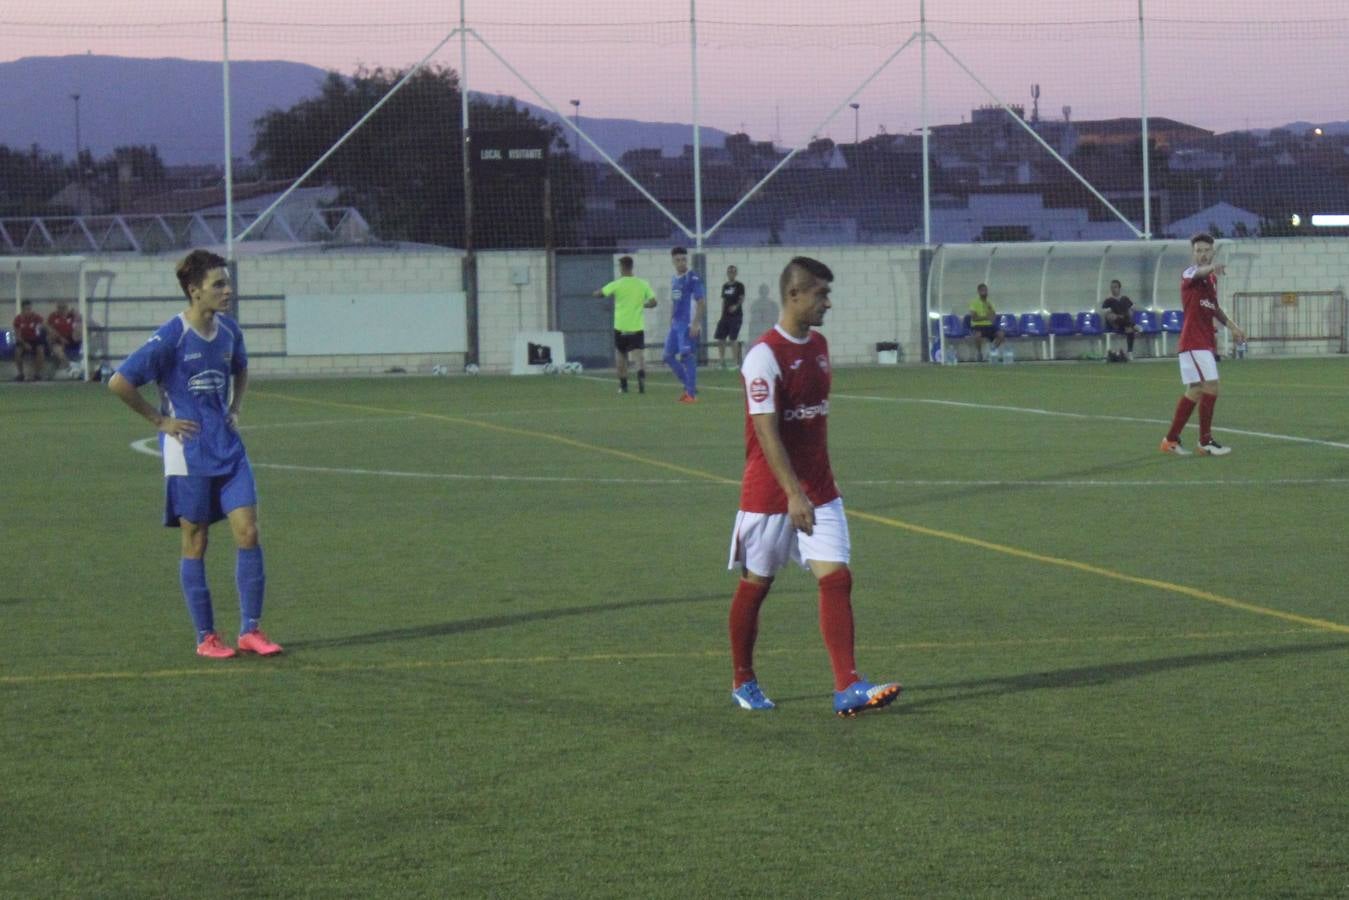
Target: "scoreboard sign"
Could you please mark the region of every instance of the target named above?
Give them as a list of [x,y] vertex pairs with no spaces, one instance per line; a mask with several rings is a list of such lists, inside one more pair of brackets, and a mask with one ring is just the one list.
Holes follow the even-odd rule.
[[474,156],[475,168],[484,175],[539,176],[545,173],[548,154],[548,135],[536,131],[490,131],[474,134],[476,152]]

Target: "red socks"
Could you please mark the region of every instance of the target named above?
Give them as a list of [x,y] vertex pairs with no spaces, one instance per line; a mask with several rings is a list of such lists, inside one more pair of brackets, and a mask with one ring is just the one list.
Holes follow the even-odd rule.
[[1217,397],[1216,395],[1206,393],[1201,395],[1199,403],[1200,421],[1200,445],[1205,444],[1212,440],[1211,427],[1214,409]]
[[[1167,441],[1179,441],[1183,428],[1188,421],[1195,407],[1196,403],[1183,394],[1177,404],[1170,430],[1167,435]],[[1210,403],[1209,409],[1213,408]]]
[[729,629],[733,666],[733,690],[756,677],[753,668],[753,652],[757,636],[759,610],[772,584],[758,584],[741,578],[733,598],[729,618]]
[[842,690],[860,678],[856,671],[854,652],[854,624],[850,599],[852,584],[851,570],[845,567],[819,579],[819,601],[820,629],[829,654],[835,682],[835,690]]
[[[856,672],[854,652],[854,623],[851,604],[852,574],[847,567],[819,579],[819,614],[820,630],[830,657],[836,690],[842,690],[861,677]],[[733,689],[756,677],[753,667],[753,653],[757,635],[759,611],[769,591],[771,584],[758,584],[741,578],[734,595],[729,616],[729,630],[733,667]]]

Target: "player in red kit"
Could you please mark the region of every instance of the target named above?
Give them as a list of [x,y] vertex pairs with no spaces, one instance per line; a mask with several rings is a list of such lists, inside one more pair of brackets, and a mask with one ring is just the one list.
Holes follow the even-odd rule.
[[55,310],[47,316],[47,332],[52,354],[62,368],[73,376],[79,366],[71,361],[79,359],[82,351],[82,322],[79,312],[72,308],[64,301],[57,301]]
[[33,310],[31,300],[21,300],[20,312],[13,320],[13,331],[17,344],[14,358],[17,370],[16,381],[25,381],[24,366],[25,357],[32,360],[31,373],[27,380],[34,381],[40,380],[46,361],[47,342],[43,317]]
[[821,324],[830,303],[831,269],[817,260],[796,256],[780,276],[782,310],[778,324],[760,338],[746,356],[741,370],[746,399],[746,458],[739,509],[732,538],[728,568],[741,570],[741,578],[731,605],[729,627],[733,666],[733,699],[742,709],[761,710],[774,707],[759,687],[752,663],[760,608],[779,569],[792,560],[809,569],[818,580],[820,628],[834,669],[834,712],[846,717],[890,704],[902,690],[897,683],[873,684],[857,673],[854,660],[854,627],[851,603],[850,539],[842,501],[833,477],[826,443],[831,379],[827,340],[812,328]]
[[1191,237],[1192,265],[1183,273],[1181,289],[1184,319],[1179,342],[1179,359],[1182,381],[1187,388],[1177,404],[1170,430],[1159,446],[1162,452],[1180,455],[1189,455],[1181,440],[1181,432],[1197,405],[1200,412],[1200,433],[1197,451],[1200,455],[1220,456],[1230,453],[1230,449],[1219,444],[1212,436],[1212,417],[1219,391],[1219,379],[1215,354],[1216,346],[1215,320],[1225,325],[1238,343],[1247,339],[1244,331],[1222,311],[1217,298],[1217,276],[1225,274],[1225,266],[1214,263],[1214,238],[1204,232]]

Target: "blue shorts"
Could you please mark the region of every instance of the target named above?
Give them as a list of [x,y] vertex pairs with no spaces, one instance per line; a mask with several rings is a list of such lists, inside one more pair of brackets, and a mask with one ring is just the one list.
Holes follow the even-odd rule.
[[664,348],[664,357],[669,358],[683,358],[695,353],[696,349],[696,344],[689,334],[689,325],[673,326],[667,336]]
[[256,489],[253,474],[247,457],[243,457],[232,472],[211,476],[166,476],[164,526],[176,528],[180,526],[180,519],[196,524],[212,524],[225,518],[235,509],[257,505]]

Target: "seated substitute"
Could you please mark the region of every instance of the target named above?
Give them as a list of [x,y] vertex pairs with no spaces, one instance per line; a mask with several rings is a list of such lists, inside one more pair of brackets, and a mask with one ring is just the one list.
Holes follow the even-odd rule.
[[[22,300],[19,314],[13,320],[13,331],[16,342],[14,359],[17,371],[16,381],[39,381],[45,368],[46,358],[48,348],[46,330],[42,316],[33,310],[31,300]],[[26,359],[31,361],[30,376],[25,377],[24,363]]]
[[1132,317],[1133,302],[1129,297],[1121,295],[1122,287],[1121,282],[1115,278],[1110,285],[1110,295],[1102,302],[1103,312],[1103,322],[1107,331],[1126,336],[1127,352],[1126,359],[1132,360],[1135,338],[1139,330]]
[[62,370],[72,377],[76,377],[82,372],[79,362],[82,358],[82,322],[79,312],[68,305],[66,301],[58,301],[55,310],[47,316],[47,332],[49,344],[52,355]]
[[976,347],[977,359],[983,361],[983,348],[985,341],[990,343],[994,351],[999,350],[1005,341],[1005,333],[996,326],[996,310],[988,299],[988,286],[981,282],[977,287],[977,297],[970,303],[970,327],[977,343]]

